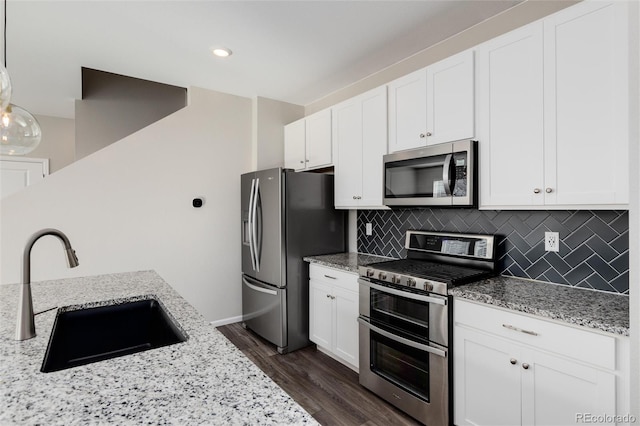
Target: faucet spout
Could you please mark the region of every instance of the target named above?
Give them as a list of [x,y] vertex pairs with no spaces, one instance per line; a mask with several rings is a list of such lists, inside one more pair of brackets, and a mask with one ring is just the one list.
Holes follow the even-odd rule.
[[26,340],[36,336],[32,296],[30,281],[30,258],[32,247],[41,237],[49,235],[55,236],[60,239],[64,247],[68,262],[70,268],[77,267],[79,262],[67,236],[59,230],[48,228],[39,231],[33,234],[28,240],[24,250],[23,259],[23,265],[22,284],[18,309],[15,340]]

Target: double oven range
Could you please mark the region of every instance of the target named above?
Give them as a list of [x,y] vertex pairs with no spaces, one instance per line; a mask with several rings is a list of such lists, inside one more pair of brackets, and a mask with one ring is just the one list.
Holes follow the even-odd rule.
[[359,314],[360,384],[426,425],[447,425],[452,423],[452,362],[450,354],[452,339],[452,303],[447,289],[493,276],[496,270],[494,236],[414,231],[407,231],[405,245],[408,257],[359,267]]

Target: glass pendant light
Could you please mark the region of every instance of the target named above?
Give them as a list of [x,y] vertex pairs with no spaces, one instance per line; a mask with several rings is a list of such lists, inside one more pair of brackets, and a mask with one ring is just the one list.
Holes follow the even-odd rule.
[[11,83],[8,72],[4,66],[0,65],[0,108],[3,110],[9,105],[12,91]]
[[5,155],[24,155],[34,150],[39,144],[41,140],[41,130],[36,118],[23,108],[10,104],[2,110],[0,117],[0,154]]
[[7,0],[4,0],[4,66],[0,66],[0,155],[24,155],[29,153],[35,149],[39,144],[41,140],[41,128],[34,116],[24,109],[10,103],[12,92],[11,82],[6,67],[7,13]]

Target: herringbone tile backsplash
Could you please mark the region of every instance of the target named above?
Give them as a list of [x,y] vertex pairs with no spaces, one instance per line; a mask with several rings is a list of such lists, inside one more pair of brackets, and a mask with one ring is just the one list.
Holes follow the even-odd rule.
[[[358,252],[402,258],[406,256],[404,245],[405,233],[407,229],[488,234],[497,234],[499,265],[502,274],[581,287],[628,294],[629,290],[628,229],[628,211],[495,211],[464,209],[396,209],[392,210],[368,210],[358,211]],[[560,232],[560,252],[544,252],[544,231]],[[365,223],[373,223],[373,236],[365,236]]]

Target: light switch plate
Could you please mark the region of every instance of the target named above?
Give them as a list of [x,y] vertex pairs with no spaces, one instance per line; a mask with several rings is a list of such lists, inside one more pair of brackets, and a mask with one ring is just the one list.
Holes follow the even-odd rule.
[[372,234],[372,223],[366,223],[365,230],[365,232],[367,236],[371,236]]

